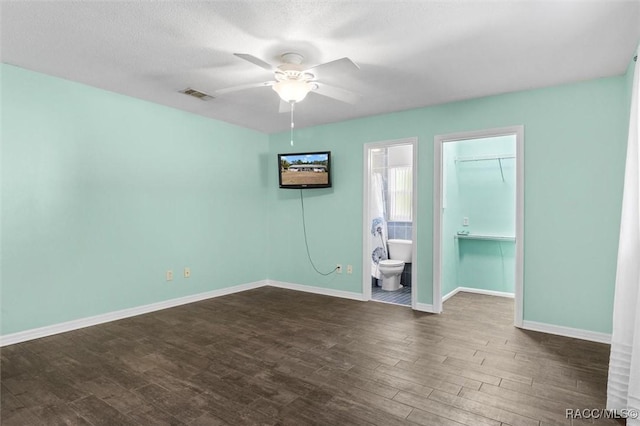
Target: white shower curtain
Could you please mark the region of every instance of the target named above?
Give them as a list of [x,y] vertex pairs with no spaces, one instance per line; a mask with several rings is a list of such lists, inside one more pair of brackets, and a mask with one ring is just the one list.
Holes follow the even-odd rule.
[[640,113],[638,108],[640,85],[639,80],[640,68],[636,63],[634,76],[625,175],[615,291],[613,326],[607,392],[607,408],[625,415],[625,412],[631,414],[627,420],[627,426],[640,426],[640,419],[633,417],[632,413],[640,413],[640,240],[640,210],[639,129]]
[[380,274],[378,268],[379,261],[388,258],[387,253],[387,224],[384,213],[384,192],[383,179],[381,173],[373,173],[370,188],[370,200],[369,213],[370,235],[371,271],[371,277],[380,278]]

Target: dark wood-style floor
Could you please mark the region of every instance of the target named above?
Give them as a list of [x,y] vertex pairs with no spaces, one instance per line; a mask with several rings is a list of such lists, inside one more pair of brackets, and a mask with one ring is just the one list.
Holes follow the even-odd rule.
[[[221,425],[261,424],[272,425],[471,425],[576,425],[590,422],[565,419],[566,408],[604,408],[609,346],[513,328],[513,300],[461,292],[446,302],[443,315],[420,314],[404,307],[374,302],[365,303],[267,287],[5,347],[1,351],[1,425]],[[618,424],[611,420],[597,424]]]

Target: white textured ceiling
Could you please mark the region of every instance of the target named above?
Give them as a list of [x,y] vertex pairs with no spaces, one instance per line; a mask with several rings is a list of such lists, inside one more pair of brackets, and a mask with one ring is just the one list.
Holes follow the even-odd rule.
[[234,56],[234,52],[249,53],[276,65],[280,54],[291,50],[305,55],[305,63],[312,65],[347,56],[360,66],[360,71],[341,75],[319,75],[324,82],[360,93],[363,99],[353,106],[312,93],[296,109],[296,128],[465,99],[620,74],[624,73],[640,39],[640,0],[626,1],[531,1],[523,0],[481,1],[461,0],[439,1],[184,1],[162,2],[136,1],[1,1],[1,61],[26,68],[270,133],[289,129],[289,115],[278,113],[278,95],[267,87],[225,94],[205,102],[178,93],[187,86],[211,93],[230,86],[273,79],[269,72]]

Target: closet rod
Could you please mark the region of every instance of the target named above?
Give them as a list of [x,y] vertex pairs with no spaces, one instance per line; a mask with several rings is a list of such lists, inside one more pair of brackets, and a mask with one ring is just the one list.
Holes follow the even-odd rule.
[[507,159],[511,159],[515,158],[515,155],[509,154],[500,154],[498,155],[479,156],[469,157],[458,157],[454,160],[457,162],[485,161],[490,160],[497,160],[499,164],[502,180],[504,183],[505,181],[502,160]]
[[512,159],[516,157],[515,155],[511,154],[500,154],[498,155],[475,156],[467,157],[458,157],[454,160],[457,162],[461,162],[482,161],[493,160]]

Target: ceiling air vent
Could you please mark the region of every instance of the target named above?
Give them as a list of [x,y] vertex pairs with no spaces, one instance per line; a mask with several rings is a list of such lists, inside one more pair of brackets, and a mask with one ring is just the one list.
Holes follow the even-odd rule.
[[191,88],[187,88],[185,89],[180,91],[180,92],[185,94],[196,98],[205,101],[215,98],[214,97],[210,95],[200,91]]

